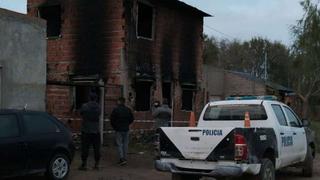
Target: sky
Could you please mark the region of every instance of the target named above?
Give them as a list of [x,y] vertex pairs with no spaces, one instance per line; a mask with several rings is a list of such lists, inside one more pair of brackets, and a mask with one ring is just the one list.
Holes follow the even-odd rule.
[[242,41],[249,40],[253,37],[261,37],[266,38],[272,41],[279,41],[287,45],[292,44],[293,40],[290,28],[298,22],[296,21],[302,17],[303,13],[300,3],[301,0],[180,0],[187,3],[214,16],[212,17],[205,18],[204,32],[219,39],[237,39]]
[[[187,3],[214,16],[212,17],[205,18],[204,28],[204,32],[210,36],[213,36],[219,39],[228,39],[230,40],[235,39],[243,41],[259,36],[260,37],[266,38],[272,41],[279,41],[287,45],[292,44],[292,35],[289,28],[296,23],[298,19],[302,18],[303,12],[299,2],[302,0],[180,0]],[[26,13],[26,0],[0,0],[0,7],[16,11],[22,13]]]
[[22,13],[26,14],[26,4],[27,0],[0,0],[0,8],[8,9],[11,10]]

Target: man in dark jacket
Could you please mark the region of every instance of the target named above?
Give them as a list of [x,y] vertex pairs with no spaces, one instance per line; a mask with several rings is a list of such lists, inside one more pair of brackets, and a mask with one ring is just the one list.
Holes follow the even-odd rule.
[[133,114],[129,108],[125,106],[125,99],[122,97],[118,99],[118,106],[112,111],[110,119],[111,119],[111,124],[113,128],[116,132],[116,142],[118,149],[120,159],[119,164],[119,165],[123,166],[123,165],[127,164],[127,155],[129,140],[129,127],[132,122],[133,122],[134,118]]
[[99,105],[97,102],[97,95],[93,93],[89,95],[89,102],[83,104],[80,110],[80,113],[82,117],[81,136],[82,150],[82,154],[81,156],[82,160],[82,164],[79,168],[79,170],[86,170],[87,168],[87,161],[89,149],[90,145],[93,145],[95,158],[95,164],[94,169],[98,169],[100,158],[100,136],[99,119],[101,110]]

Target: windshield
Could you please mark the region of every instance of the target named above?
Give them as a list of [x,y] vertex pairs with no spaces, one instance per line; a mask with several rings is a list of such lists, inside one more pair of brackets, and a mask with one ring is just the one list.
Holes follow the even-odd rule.
[[246,111],[247,112],[249,112],[250,120],[265,120],[267,119],[267,115],[263,106],[261,105],[251,105],[253,104],[247,105],[242,104],[239,104],[235,105],[220,105],[208,106],[204,115],[204,120],[220,120],[224,121],[227,120],[233,121],[244,120]]

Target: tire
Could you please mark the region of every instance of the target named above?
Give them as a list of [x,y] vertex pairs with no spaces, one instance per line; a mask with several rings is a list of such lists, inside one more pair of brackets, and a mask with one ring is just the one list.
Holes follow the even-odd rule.
[[269,159],[262,159],[261,168],[259,174],[251,178],[254,180],[275,180],[275,169],[273,164],[271,160]]
[[69,173],[70,169],[70,161],[68,157],[64,154],[60,154],[60,153],[53,156],[53,157],[50,161],[48,166],[46,175],[49,180],[65,180],[67,177]]
[[305,177],[312,177],[313,175],[313,163],[312,148],[309,146],[307,149],[307,153],[306,158],[303,165],[302,171],[302,175]]
[[172,178],[170,179],[175,180],[199,180],[200,178],[199,176],[193,175],[189,175],[179,174],[173,173],[172,176]]

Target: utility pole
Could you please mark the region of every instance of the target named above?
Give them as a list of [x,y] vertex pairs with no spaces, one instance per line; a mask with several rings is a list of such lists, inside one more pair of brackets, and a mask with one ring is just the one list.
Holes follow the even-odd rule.
[[268,63],[267,60],[268,62],[267,57],[267,52],[265,47],[265,51],[264,55],[265,53],[264,62],[264,67],[265,65],[264,70],[264,80],[267,81],[268,77],[267,66],[268,68],[267,63]]

